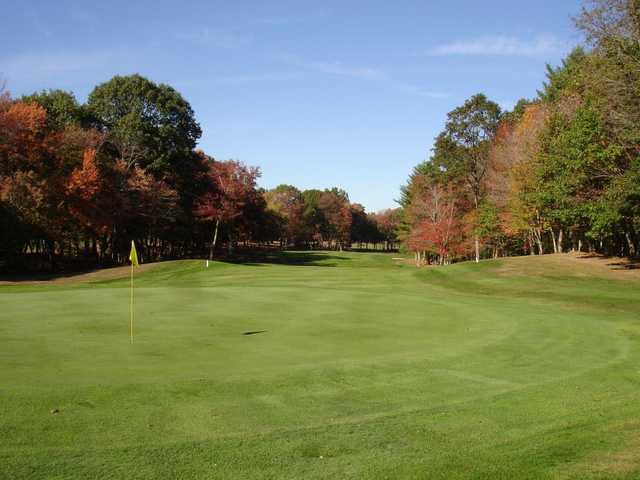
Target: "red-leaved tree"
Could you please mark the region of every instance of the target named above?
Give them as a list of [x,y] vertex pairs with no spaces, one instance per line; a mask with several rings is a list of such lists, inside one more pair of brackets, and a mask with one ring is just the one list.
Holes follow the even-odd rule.
[[217,240],[220,225],[224,223],[227,225],[229,248],[233,245],[233,221],[241,216],[246,205],[255,201],[257,195],[256,182],[260,175],[259,168],[249,167],[238,161],[232,160],[220,162],[204,156],[207,168],[206,174],[209,186],[206,192],[198,198],[195,207],[195,215],[203,221],[214,222],[213,235],[209,251],[209,259],[212,259]]
[[416,192],[412,203],[407,212],[407,221],[410,227],[409,233],[406,237],[406,243],[410,251],[415,253],[417,267],[429,261],[429,257],[433,255],[440,264],[448,263],[455,256],[464,252],[465,244],[465,237],[463,225],[460,218],[459,203],[456,192],[452,185],[443,186],[435,182],[429,182],[425,176],[415,180]]

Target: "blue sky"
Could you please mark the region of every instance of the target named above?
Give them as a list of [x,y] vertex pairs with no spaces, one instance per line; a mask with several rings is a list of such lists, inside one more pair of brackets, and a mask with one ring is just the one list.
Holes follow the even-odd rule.
[[337,1],[134,1],[87,2],[14,0],[3,6],[3,41],[0,50],[0,73],[14,97],[50,87],[73,91],[82,102],[95,85],[117,74],[138,73],[176,87],[191,104],[204,131],[199,147],[218,159],[235,158],[262,168],[261,186],[270,187],[284,182],[303,188],[341,187],[348,191],[352,201],[362,203],[369,211],[391,207],[413,166],[427,157],[434,138],[444,125],[446,113],[480,91],[509,109],[520,97],[533,97],[544,78],[544,64],[556,64],[580,39],[569,18],[580,9],[580,0],[509,0]]

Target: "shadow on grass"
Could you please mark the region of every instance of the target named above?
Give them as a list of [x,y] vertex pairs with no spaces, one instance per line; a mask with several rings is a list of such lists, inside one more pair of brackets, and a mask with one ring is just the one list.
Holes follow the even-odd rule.
[[[130,266],[122,266],[99,268],[95,267],[82,269],[78,268],[60,271],[54,273],[40,272],[26,272],[4,273],[0,272],[0,285],[7,284],[42,284],[55,283],[59,284],[72,283],[83,283],[118,280],[129,276],[130,270]],[[153,263],[143,264],[136,268],[138,274],[155,268],[159,262],[151,262]]]
[[338,262],[351,260],[350,258],[324,252],[311,252],[265,251],[256,251],[254,252],[239,252],[234,255],[215,259],[215,260],[227,263],[249,265],[257,266],[273,264],[295,266],[307,266],[334,267],[338,265]]
[[622,261],[610,263],[606,264],[612,267],[612,269],[617,270],[631,270],[640,269],[640,261],[636,260],[625,260],[627,261]]
[[34,272],[0,272],[0,284],[5,283],[13,284],[28,283],[49,283],[53,281],[60,281],[64,282],[65,279],[72,281],[79,276],[86,275],[98,272],[102,269],[99,268],[89,268],[85,269],[79,269],[71,271],[59,271],[54,273]]
[[[233,264],[257,266],[263,266],[271,264],[299,266],[336,267],[339,262],[350,261],[349,257],[337,255],[324,251],[298,251],[294,252],[270,250],[266,251],[257,250],[255,251],[238,251],[230,255],[219,254],[214,257],[215,261]],[[129,268],[127,265],[118,267],[76,269],[67,271],[59,271],[54,273],[34,272],[22,272],[6,273],[0,272],[0,285],[11,284],[68,283],[82,280],[87,281],[99,281],[120,280],[128,276]],[[108,276],[102,276],[103,271],[109,273],[110,271],[117,272],[112,279]],[[137,269],[138,273],[147,266],[155,265],[160,262],[149,264],[143,264]]]
[[612,270],[633,270],[640,269],[640,258],[617,257],[604,255],[593,253],[587,253],[579,256],[578,259],[603,259],[608,261],[607,266],[611,267]]

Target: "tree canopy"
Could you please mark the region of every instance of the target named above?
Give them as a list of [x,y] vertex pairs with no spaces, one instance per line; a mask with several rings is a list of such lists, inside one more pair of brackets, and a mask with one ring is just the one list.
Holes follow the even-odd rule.
[[[338,188],[301,191],[292,186],[282,185],[270,190],[259,189],[260,170],[236,160],[219,161],[196,148],[201,131],[190,104],[171,86],[155,83],[139,75],[115,77],[93,89],[86,104],[80,104],[71,93],[59,90],[42,91],[16,100],[0,93],[0,267],[56,267],[71,263],[111,264],[125,262],[130,239],[135,239],[144,260],[189,256],[208,251],[210,257],[220,253],[221,243],[230,253],[237,245],[288,248],[351,248],[352,242],[395,248],[395,237],[386,214],[375,216],[350,203],[348,193]],[[378,220],[386,222],[384,235],[377,228]]]
[[[476,95],[449,113],[444,131],[435,139],[433,153],[428,161],[415,168],[402,192],[401,201],[404,211],[403,236],[406,247],[415,252],[418,263],[425,259],[443,262],[459,258],[587,249],[607,254],[637,255],[640,244],[637,195],[640,134],[640,3],[636,0],[590,0],[575,21],[584,34],[588,45],[575,48],[557,67],[547,66],[546,79],[534,100],[521,100],[511,112],[501,113],[499,108],[482,95]],[[462,247],[443,249],[442,231],[458,230],[453,239]],[[440,236],[440,244],[423,240]],[[443,216],[443,211],[454,214],[455,219]],[[468,243],[475,239],[475,249]]]

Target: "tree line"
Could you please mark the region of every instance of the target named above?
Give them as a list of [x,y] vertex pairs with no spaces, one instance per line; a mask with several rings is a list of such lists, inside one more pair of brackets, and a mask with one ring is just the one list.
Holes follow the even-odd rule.
[[346,192],[337,188],[301,191],[286,184],[267,191],[257,186],[260,170],[235,160],[219,161],[196,148],[202,132],[189,103],[171,86],[155,83],[139,75],[117,76],[95,87],[83,105],[69,92],[53,89],[14,99],[5,90],[0,90],[0,268],[57,268],[71,264],[121,264],[126,262],[130,241],[135,240],[143,260],[222,255],[238,247],[350,248],[354,244],[362,248],[396,249],[399,210],[390,210],[371,215],[360,205],[350,202]]
[[400,234],[404,246],[413,253],[417,264],[447,263],[460,259],[478,259],[509,255],[559,253],[570,250],[596,252],[608,255],[638,256],[640,246],[640,0],[590,0],[575,19],[576,26],[585,34],[586,44],[576,48],[556,67],[547,66],[546,80],[533,100],[520,100],[512,111],[505,112],[483,94],[476,95],[448,114],[444,129],[435,140],[431,157],[416,167],[401,192],[402,218]]

